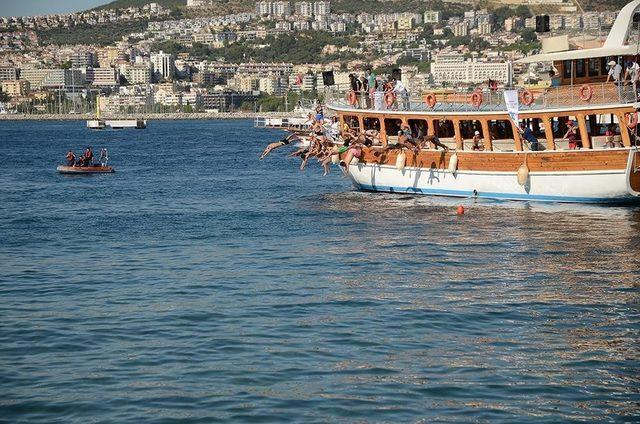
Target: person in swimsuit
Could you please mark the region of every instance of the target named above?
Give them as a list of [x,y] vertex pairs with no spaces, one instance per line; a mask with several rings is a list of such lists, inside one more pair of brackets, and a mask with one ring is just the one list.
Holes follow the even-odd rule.
[[298,136],[294,133],[285,138],[280,140],[276,142],[270,143],[264,150],[261,155],[259,159],[261,160],[263,159],[274,150],[280,147],[291,144],[293,141],[298,140]]
[[477,151],[483,150],[483,148],[481,144],[480,143],[482,139],[482,138],[479,131],[475,131],[474,136],[472,140],[473,144],[472,146],[472,150]]
[[578,142],[577,137],[577,135],[575,126],[572,121],[568,120],[567,125],[568,129],[563,138],[568,140],[568,148],[574,150],[580,147],[582,147],[581,142]]

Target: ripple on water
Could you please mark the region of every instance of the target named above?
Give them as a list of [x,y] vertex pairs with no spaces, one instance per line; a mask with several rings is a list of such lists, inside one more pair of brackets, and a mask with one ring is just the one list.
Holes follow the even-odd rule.
[[[278,151],[262,162],[256,159],[264,144],[280,135],[253,129],[250,122],[152,122],[146,132],[87,132],[80,123],[1,123],[4,141],[0,147],[5,166],[0,187],[0,366],[0,416],[9,422],[444,422],[631,422],[637,418],[639,401],[638,300],[640,209],[482,201],[354,192],[338,171],[323,179],[313,166],[302,173]],[[63,177],[53,172],[59,157],[70,147],[81,150],[89,139],[95,148],[108,147],[118,173],[90,178]],[[454,211],[462,203],[468,212],[460,218]]]

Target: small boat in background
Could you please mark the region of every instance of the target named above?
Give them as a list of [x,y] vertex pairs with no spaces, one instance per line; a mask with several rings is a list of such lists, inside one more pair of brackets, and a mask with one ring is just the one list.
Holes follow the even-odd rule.
[[96,119],[91,120],[87,120],[86,124],[89,129],[98,130],[103,130],[109,127],[113,129],[122,129],[126,128],[143,129],[147,129],[147,120],[139,118],[140,119],[112,119],[110,120],[101,118],[100,105],[100,96],[98,96],[96,100],[97,104],[96,111]]
[[62,174],[86,174],[107,173],[111,173],[116,172],[112,166],[104,166],[100,164],[94,164],[90,166],[76,166],[60,165],[57,167],[57,171]]

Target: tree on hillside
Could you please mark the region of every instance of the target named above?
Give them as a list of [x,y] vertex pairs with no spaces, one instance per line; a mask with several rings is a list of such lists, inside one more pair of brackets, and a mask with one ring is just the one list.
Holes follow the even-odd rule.
[[533,16],[531,11],[528,6],[523,5],[519,5],[515,10],[515,11],[514,15],[523,18],[529,18]]

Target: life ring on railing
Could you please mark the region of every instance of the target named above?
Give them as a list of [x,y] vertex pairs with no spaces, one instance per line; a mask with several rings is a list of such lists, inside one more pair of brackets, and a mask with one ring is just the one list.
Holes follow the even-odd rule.
[[357,95],[355,91],[354,90],[350,90],[347,94],[346,98],[349,105],[354,106],[357,104]]
[[527,106],[531,105],[534,101],[535,99],[533,94],[530,90],[526,89],[520,93],[520,100],[523,104]]
[[586,84],[583,84],[579,89],[579,95],[580,99],[584,101],[588,101],[592,98],[593,94],[593,89],[590,85]]
[[437,99],[434,93],[427,93],[423,98],[424,101],[426,105],[430,108],[434,108],[435,104],[436,106]]
[[632,113],[626,113],[625,116],[625,124],[629,129],[633,129],[637,126],[638,122],[638,115],[637,111]]
[[479,108],[483,102],[483,95],[481,91],[476,91],[470,95],[470,101],[471,105],[477,108]]
[[394,92],[387,92],[384,96],[384,100],[387,107],[392,107],[396,99],[396,96]]

